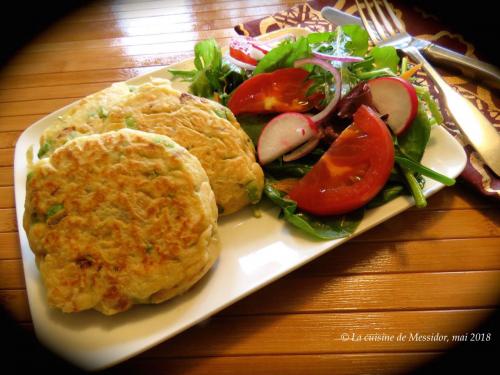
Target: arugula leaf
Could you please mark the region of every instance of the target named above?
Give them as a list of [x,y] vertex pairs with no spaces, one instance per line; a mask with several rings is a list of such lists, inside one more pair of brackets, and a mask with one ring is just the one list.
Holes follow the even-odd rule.
[[392,72],[396,74],[398,70],[398,66],[400,61],[400,59],[395,48],[391,46],[385,46],[383,47],[374,47],[370,52],[370,56],[374,57],[373,58],[373,64],[375,68],[380,69],[389,68]]
[[351,74],[350,75],[346,74],[349,78],[349,82],[353,85],[357,84],[358,82],[384,76],[396,76],[400,59],[395,48],[389,46],[384,47],[374,47],[368,54],[362,62],[355,63],[348,67]]
[[334,33],[330,32],[317,32],[315,33],[311,33],[307,35],[307,39],[309,44],[315,44],[328,42],[332,40],[334,35]]
[[222,64],[222,55],[220,50],[215,40],[213,39],[207,39],[196,44],[194,50],[195,53],[194,64],[197,70],[200,71],[207,69],[214,71],[221,68]]
[[291,224],[311,236],[321,240],[328,240],[346,237],[352,235],[356,229],[364,215],[364,210],[360,209],[344,215],[323,217],[314,217],[298,210],[296,202],[286,197],[284,193],[274,188],[269,180],[267,180],[264,189],[264,193],[272,202],[280,207],[284,219]]
[[190,86],[190,90],[194,95],[208,98],[212,98],[213,93],[218,91],[218,88],[214,88],[209,81],[206,73],[202,71],[199,71],[192,80],[192,82]]
[[346,49],[350,51],[352,55],[359,56],[364,56],[368,49],[368,44],[369,36],[366,30],[362,27],[354,24],[350,25],[342,25],[342,31],[351,39],[347,42]]
[[195,95],[208,98],[212,98],[218,93],[217,97],[224,97],[242,83],[246,77],[244,72],[240,69],[224,62],[222,58],[222,53],[215,40],[209,39],[196,43],[194,50],[195,54],[194,63],[196,69],[189,71],[185,71],[170,69],[169,72],[173,75],[173,79],[180,79],[184,81],[191,82],[190,91]]
[[414,85],[419,101],[425,103],[432,117],[433,122],[437,124],[441,124],[444,120],[444,119],[440,110],[439,105],[435,99],[431,95],[427,87],[419,86]]
[[292,67],[295,61],[312,56],[312,48],[320,52],[338,56],[353,55],[361,56],[365,54],[368,48],[368,35],[366,31],[358,25],[345,25],[339,27],[333,32],[324,32],[312,33],[306,36],[300,37],[294,42],[286,41],[282,42],[279,46],[275,47],[260,60],[254,72],[256,74],[273,71],[281,68]]
[[365,29],[358,25],[344,25],[336,28],[334,32],[330,33],[328,38],[322,33],[321,35],[311,34],[308,38],[309,43],[311,44],[313,49],[319,52],[329,54],[335,56],[362,56],[368,51],[368,34]]

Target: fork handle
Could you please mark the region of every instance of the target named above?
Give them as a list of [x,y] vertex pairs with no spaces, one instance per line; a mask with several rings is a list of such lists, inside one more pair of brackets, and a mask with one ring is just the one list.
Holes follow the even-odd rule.
[[459,70],[466,76],[473,79],[482,81],[491,87],[496,89],[500,89],[500,71],[497,67],[474,58],[469,57],[434,44],[430,44],[422,50],[427,58],[439,65],[448,66]]
[[435,83],[445,100],[449,112],[462,132],[468,139],[487,165],[491,168],[496,175],[500,177],[500,136],[497,131],[484,115],[467,99],[465,98],[448,85],[441,76],[428,62],[415,47],[408,47],[403,50],[415,61],[422,64],[423,68]]

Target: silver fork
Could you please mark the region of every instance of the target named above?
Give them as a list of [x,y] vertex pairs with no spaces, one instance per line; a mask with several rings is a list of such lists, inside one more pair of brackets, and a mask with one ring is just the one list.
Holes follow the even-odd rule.
[[500,136],[494,127],[478,109],[468,100],[452,89],[422,55],[415,44],[419,42],[407,33],[403,24],[386,0],[382,0],[382,4],[375,0],[370,4],[368,0],[363,0],[363,6],[359,0],[356,1],[359,13],[365,27],[374,45],[383,46],[390,45],[404,52],[414,61],[421,64],[424,70],[434,82],[446,101],[447,108],[458,126],[485,162],[497,176],[500,176]]

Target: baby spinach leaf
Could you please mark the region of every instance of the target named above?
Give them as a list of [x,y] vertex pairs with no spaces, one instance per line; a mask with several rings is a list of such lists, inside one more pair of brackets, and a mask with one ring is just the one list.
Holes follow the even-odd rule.
[[311,51],[307,37],[302,37],[292,44],[292,49],[286,58],[284,62],[284,67],[293,67],[295,61],[305,58],[310,57]]
[[283,218],[292,225],[313,237],[322,240],[328,240],[346,237],[352,235],[356,229],[364,214],[364,210],[360,209],[344,215],[336,216],[318,217],[307,214],[299,210],[295,201],[285,197],[285,193],[278,190],[273,187],[270,181],[266,181],[264,189],[264,193],[272,202],[280,207]]
[[400,184],[395,184],[387,183],[384,187],[366,206],[368,208],[372,208],[380,206],[396,198],[404,193],[405,189],[404,185]]
[[[301,37],[297,42],[284,41],[278,46],[274,48],[265,55],[259,62],[256,67],[254,71],[254,75],[267,72],[271,72],[277,69],[288,67],[290,67],[290,62],[289,57],[292,53],[296,47],[296,43],[302,48],[303,44],[304,37]],[[295,55],[299,55],[296,52]]]
[[264,170],[268,173],[277,178],[300,178],[307,174],[312,168],[312,165],[303,163],[296,162],[292,162],[284,163],[280,161],[275,161],[271,163],[264,166]]
[[408,130],[403,135],[398,137],[397,141],[400,151],[409,158],[415,161],[420,162],[430,137],[431,124],[423,106],[419,103],[417,114],[413,122]]
[[255,146],[257,146],[258,139],[262,130],[267,123],[275,116],[273,115],[258,115],[245,114],[237,116],[237,119],[243,129],[251,139]]

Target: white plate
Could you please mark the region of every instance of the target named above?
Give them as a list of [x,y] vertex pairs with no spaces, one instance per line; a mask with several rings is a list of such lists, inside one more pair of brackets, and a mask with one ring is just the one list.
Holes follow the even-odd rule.
[[[27,172],[26,153],[29,146],[34,145],[36,155],[40,134],[56,117],[68,109],[71,105],[47,116],[26,129],[17,142],[15,153],[15,190],[17,217],[26,284],[31,314],[37,336],[43,344],[69,361],[87,370],[95,370],[110,366],[127,359],[185,330],[257,290],[348,240],[347,238],[330,241],[314,241],[277,219],[277,209],[265,205],[262,218],[254,218],[249,208],[220,220],[220,232],[223,248],[220,259],[206,277],[189,292],[168,302],[158,305],[137,306],[126,312],[110,317],[91,311],[74,314],[64,314],[49,308],[46,302],[44,289],[22,225],[25,196],[25,184]],[[466,158],[463,148],[441,126],[433,127],[430,141],[422,163],[450,177],[457,177],[465,166]],[[411,198],[400,197],[381,207],[368,211],[354,235],[359,234],[411,207],[413,203]],[[129,81],[136,83],[155,77],[170,77],[164,68]],[[443,185],[427,179],[424,195],[429,196],[441,189]],[[287,29],[268,34],[265,38],[291,32],[297,35],[306,33],[301,29]],[[190,60],[170,66],[177,69],[188,69],[193,65]],[[185,89],[185,85],[175,83],[178,88]]]

